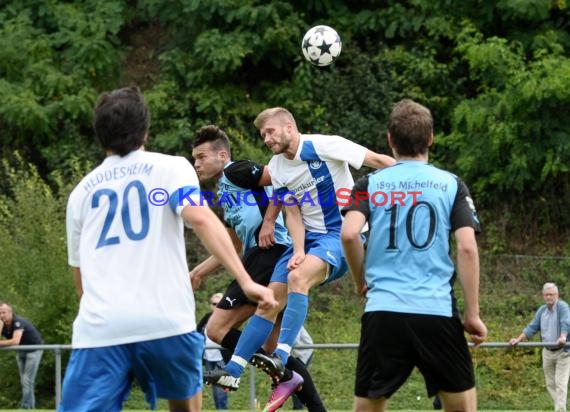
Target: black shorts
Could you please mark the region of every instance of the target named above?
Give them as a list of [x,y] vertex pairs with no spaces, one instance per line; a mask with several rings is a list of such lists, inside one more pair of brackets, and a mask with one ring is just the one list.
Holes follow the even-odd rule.
[[[242,262],[246,270],[255,282],[264,286],[267,286],[272,276],[275,265],[283,253],[288,249],[285,245],[277,244],[268,249],[262,249],[258,247],[250,248],[242,258]],[[229,285],[226,290],[224,295],[216,307],[220,309],[230,310],[245,304],[257,305],[257,303],[248,299],[235,279]]]
[[382,397],[388,398],[398,390],[408,378],[416,365],[424,377],[428,396],[433,396],[440,390],[448,392],[462,392],[475,387],[475,382],[472,361],[460,319],[429,315],[409,314],[381,311],[363,313],[361,324],[361,336],[358,355],[355,385],[355,396],[374,399]]

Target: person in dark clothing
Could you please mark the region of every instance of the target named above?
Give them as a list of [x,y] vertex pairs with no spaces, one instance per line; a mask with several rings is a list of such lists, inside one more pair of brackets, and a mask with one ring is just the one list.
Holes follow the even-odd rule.
[[[0,346],[33,345],[40,345],[44,343],[42,337],[38,329],[31,322],[24,318],[13,314],[12,307],[6,303],[0,303],[0,335],[6,339],[0,340]],[[43,353],[43,350],[20,350],[16,352],[16,357],[22,390],[22,397],[20,405],[20,409],[35,409],[35,397],[34,392],[35,380]]]

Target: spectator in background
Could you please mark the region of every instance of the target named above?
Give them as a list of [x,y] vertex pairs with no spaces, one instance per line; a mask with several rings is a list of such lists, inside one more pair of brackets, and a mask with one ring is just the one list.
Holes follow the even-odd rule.
[[568,385],[570,373],[570,347],[564,346],[568,341],[568,334],[570,327],[570,312],[569,305],[559,298],[558,288],[555,283],[548,282],[543,285],[542,293],[545,304],[539,307],[533,319],[519,336],[510,340],[510,345],[516,345],[522,341],[526,341],[540,330],[542,342],[549,342],[553,345],[542,349],[542,361],[547,390],[555,403],[555,411],[566,411]]
[[[13,314],[12,307],[6,303],[0,303],[0,335],[6,339],[0,341],[0,346],[33,345],[40,345],[44,343],[41,334],[31,322],[24,318]],[[35,409],[35,397],[34,393],[35,381],[43,353],[43,350],[20,350],[16,352],[16,356],[22,390],[22,397],[20,405],[20,409]]]
[[[224,357],[221,349],[205,349],[203,354],[205,369],[208,371],[218,369],[223,369],[225,365]],[[215,308],[223,297],[223,293],[216,293],[209,297],[209,303],[211,310],[198,322],[197,330],[205,336],[205,346],[214,346],[217,344],[210,339],[209,339],[206,333],[206,326],[214,308]],[[212,385],[212,391],[215,407],[218,410],[228,410],[228,392],[218,385]],[[226,356],[231,357],[231,352]]]
[[[296,345],[313,345],[313,339],[303,325],[295,341],[294,346],[291,351],[291,356],[292,356],[298,359],[308,368],[313,356],[313,348],[295,348]],[[305,406],[297,396],[294,392],[292,396],[293,402],[293,410],[301,410],[305,409]]]

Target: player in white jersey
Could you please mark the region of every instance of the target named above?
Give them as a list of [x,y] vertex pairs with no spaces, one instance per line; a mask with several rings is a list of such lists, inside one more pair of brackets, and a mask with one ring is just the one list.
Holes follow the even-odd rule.
[[[291,349],[308,313],[308,293],[313,286],[334,280],[346,274],[347,266],[342,253],[340,238],[342,219],[337,195],[343,191],[346,196],[354,184],[348,165],[357,169],[364,165],[376,168],[383,168],[393,164],[395,160],[388,156],[378,154],[340,136],[303,135],[299,132],[293,115],[286,109],[278,107],[265,110],[259,114],[254,122],[266,144],[274,155],[268,164],[277,199],[285,206],[288,226],[294,245],[283,254],[276,266],[271,280],[278,299],[282,305],[287,304],[283,317],[275,356],[254,355],[253,362],[271,372],[280,380],[284,365],[288,360]],[[291,384],[281,379],[264,410],[270,412],[280,407],[291,391]],[[269,322],[254,324],[250,321],[243,333],[249,338],[249,328],[256,328],[255,343],[264,342],[274,325]],[[266,320],[275,319],[278,313],[277,309]],[[232,368],[233,359],[226,368]]]
[[73,326],[73,350],[65,375],[60,411],[79,411],[94,410],[119,411],[128,395],[133,377],[137,379],[151,407],[155,407],[157,397],[168,399],[170,410],[194,412],[201,409],[200,395],[202,388],[201,358],[204,340],[196,330],[195,304],[187,266],[183,233],[185,223],[192,227],[207,248],[235,277],[246,294],[263,306],[277,306],[271,290],[253,282],[245,270],[224,227],[207,205],[200,205],[199,184],[195,171],[185,158],[144,151],[150,120],[148,108],[138,88],[124,88],[105,93],[99,97],[94,114],[95,133],[107,156],[103,163],[87,175],[70,194],[67,211],[67,230],[69,261],[80,300],[79,312]]

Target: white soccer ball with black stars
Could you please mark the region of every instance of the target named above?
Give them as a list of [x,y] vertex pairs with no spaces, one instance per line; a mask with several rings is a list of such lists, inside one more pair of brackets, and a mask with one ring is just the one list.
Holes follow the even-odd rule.
[[311,63],[317,66],[328,66],[340,55],[342,45],[340,37],[334,29],[325,25],[321,25],[310,28],[303,37],[302,46],[302,51],[305,58]]

